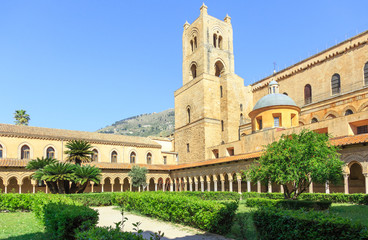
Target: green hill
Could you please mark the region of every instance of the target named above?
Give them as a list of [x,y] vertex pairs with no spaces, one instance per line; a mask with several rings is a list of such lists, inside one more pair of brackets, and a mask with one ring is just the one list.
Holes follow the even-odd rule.
[[148,136],[167,136],[171,135],[174,131],[175,117],[174,109],[170,109],[157,113],[143,114],[131,117],[118,121],[111,125],[96,131],[102,133],[106,133],[126,135],[147,137]]

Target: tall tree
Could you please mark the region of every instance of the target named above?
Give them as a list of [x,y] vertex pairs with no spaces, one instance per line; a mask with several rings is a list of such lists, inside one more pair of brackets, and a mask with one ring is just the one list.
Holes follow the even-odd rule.
[[147,185],[146,182],[146,175],[148,172],[147,168],[143,167],[141,167],[134,165],[131,170],[128,174],[128,176],[130,176],[132,181],[132,185],[135,187],[142,187],[142,189]]
[[283,186],[285,199],[297,199],[298,196],[307,190],[311,182],[323,184],[327,182],[332,183],[337,183],[341,181],[342,175],[342,168],[344,164],[339,158],[338,148],[329,143],[329,136],[325,134],[321,134],[308,130],[304,130],[298,134],[282,135],[279,140],[268,145],[260,158],[245,172],[244,177],[249,178],[253,181],[260,181],[266,184],[275,183]]
[[24,125],[28,126],[30,120],[30,116],[26,113],[26,110],[16,110],[14,114],[15,122],[16,125]]
[[93,151],[91,151],[92,145],[86,141],[82,140],[73,140],[69,142],[66,145],[67,150],[64,153],[68,155],[66,160],[70,162],[73,162],[78,165],[81,165],[81,163],[87,163],[92,162],[92,159]]

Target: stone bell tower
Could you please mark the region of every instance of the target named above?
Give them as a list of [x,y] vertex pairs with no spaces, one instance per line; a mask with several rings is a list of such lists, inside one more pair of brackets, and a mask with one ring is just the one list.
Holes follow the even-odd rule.
[[206,152],[208,147],[221,144],[238,139],[238,135],[240,108],[239,101],[243,96],[244,83],[242,79],[234,74],[233,33],[231,19],[227,14],[223,21],[208,15],[207,10],[207,6],[203,4],[200,9],[200,16],[191,24],[185,22],[182,40],[183,42],[183,86],[175,92],[175,149],[179,155],[179,163],[192,162],[196,162],[211,158],[212,153]]

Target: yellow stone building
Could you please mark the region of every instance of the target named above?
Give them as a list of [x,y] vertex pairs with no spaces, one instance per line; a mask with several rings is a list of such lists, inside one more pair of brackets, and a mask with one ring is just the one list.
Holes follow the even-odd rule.
[[191,24],[185,22],[183,33],[183,86],[175,92],[175,131],[174,138],[136,137],[13,125],[0,124],[0,189],[4,192],[28,192],[47,191],[46,187],[30,179],[32,173],[24,168],[29,160],[37,157],[48,156],[53,157],[61,161],[65,160],[65,144],[72,139],[85,139],[93,145],[93,164],[101,168],[103,176],[100,185],[90,185],[87,190],[95,192],[133,190],[128,175],[130,168],[136,164],[147,167],[149,171],[146,191],[238,191],[279,192],[283,189],[274,183],[265,186],[242,179],[240,173],[262,154],[263,146],[276,140],[283,134],[296,133],[305,128],[332,135],[331,143],[341,147],[341,160],[345,162],[344,173],[344,184],[335,186],[312,184],[309,192],[323,192],[368,193],[368,30],[296,64],[273,74],[249,86],[244,86],[244,79],[235,74],[234,63],[233,36],[231,18],[227,15],[223,21],[208,15],[206,5],[200,7],[200,16]]

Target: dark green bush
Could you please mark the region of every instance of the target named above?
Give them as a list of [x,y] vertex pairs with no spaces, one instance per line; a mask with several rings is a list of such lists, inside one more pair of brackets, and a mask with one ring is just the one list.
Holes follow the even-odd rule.
[[293,210],[282,210],[275,208],[259,208],[253,215],[253,221],[260,239],[266,240],[277,239],[291,240],[306,239],[318,239],[322,240],[326,239],[339,239],[343,240],[347,239],[351,240],[360,239],[368,239],[368,232],[367,227],[357,224],[352,223],[350,220],[332,215],[328,215],[323,212],[313,211]]
[[326,210],[330,207],[332,202],[330,201],[320,201],[298,200],[292,200],[276,199],[254,198],[250,198],[246,200],[246,206],[251,207],[277,207],[285,209],[297,210],[302,208],[310,210]]
[[[368,194],[361,194],[359,193],[355,194],[333,193],[329,194],[321,193],[302,193],[298,198],[299,200],[322,201],[330,201],[334,203],[350,203],[363,204],[368,205]],[[255,198],[281,199],[285,198],[284,197],[283,193],[265,193],[249,192],[246,192],[242,193],[242,199]]]
[[70,205],[66,204],[56,203],[51,203],[44,206],[44,223],[46,232],[49,236],[49,239],[62,240],[71,239],[75,239],[74,235],[78,230],[82,228],[87,229],[96,225],[98,221],[98,212],[85,206]]
[[135,210],[145,215],[159,218],[168,221],[176,222],[202,229],[203,230],[222,234],[229,231],[239,203],[236,201],[218,202],[189,197],[179,194],[169,194],[161,192],[145,192],[141,193],[128,192],[116,195],[116,201],[120,206],[124,207],[128,210]]
[[100,239],[107,240],[144,240],[144,239],[141,235],[137,235],[133,233],[129,232],[121,232],[119,227],[114,228],[110,227],[95,227],[82,231],[78,231],[75,235],[75,239],[78,240],[102,240]]
[[117,193],[113,192],[106,192],[102,193],[90,193],[76,194],[72,194],[68,195],[68,197],[76,201],[77,201],[86,206],[110,206],[112,205],[112,201]]

